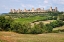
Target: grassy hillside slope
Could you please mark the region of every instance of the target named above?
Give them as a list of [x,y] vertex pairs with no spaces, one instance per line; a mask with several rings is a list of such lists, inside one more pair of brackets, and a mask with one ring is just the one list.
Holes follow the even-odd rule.
[[0,32],[0,40],[4,40],[10,42],[64,42],[64,33],[54,33],[42,34],[19,34],[12,32]]

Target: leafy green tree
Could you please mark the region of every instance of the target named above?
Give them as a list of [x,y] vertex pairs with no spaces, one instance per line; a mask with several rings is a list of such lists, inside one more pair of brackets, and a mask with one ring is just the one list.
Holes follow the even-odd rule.
[[13,23],[15,22],[11,23],[10,28],[11,26],[11,31],[12,31],[20,33],[22,32],[22,25],[19,23]]
[[12,23],[10,27],[11,27],[11,31],[18,32],[16,33],[28,34],[31,32],[31,27],[30,23],[23,24],[17,23]]
[[48,17],[48,20],[53,20],[53,16],[49,16],[51,17]]
[[56,20],[57,20],[57,16],[54,16],[53,19]]
[[64,21],[64,15],[60,15],[59,18],[59,19]]
[[31,24],[29,23],[23,24],[23,28],[22,26],[23,30],[23,33],[26,34],[31,32]]
[[6,30],[7,32],[10,28],[10,24],[12,23],[13,19],[11,17],[5,18],[5,16],[0,16],[0,26],[1,30]]
[[40,28],[43,28],[44,26],[43,22],[39,22],[39,24],[38,24]]
[[50,24],[46,24],[46,28],[47,26],[46,31],[48,32],[52,32],[53,28]]
[[55,21],[51,22],[50,23],[50,24],[53,28],[63,26],[64,24],[64,22],[60,20]]
[[34,26],[31,30],[31,33],[34,34],[41,34],[43,32],[42,29],[43,28],[40,28],[38,24],[34,24]]

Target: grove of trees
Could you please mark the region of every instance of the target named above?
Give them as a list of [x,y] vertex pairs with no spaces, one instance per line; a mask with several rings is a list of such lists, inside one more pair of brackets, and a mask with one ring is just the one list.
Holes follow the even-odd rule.
[[14,22],[14,20],[10,17],[6,18],[5,16],[0,16],[0,31],[11,31],[23,34],[36,34],[47,33],[51,33],[53,29],[53,28],[63,26],[64,24],[64,22],[61,20],[59,20],[55,21],[49,23],[51,24],[45,24],[45,25],[41,22],[38,24],[34,23],[34,28],[33,26],[32,28],[30,23],[21,24],[23,23]]

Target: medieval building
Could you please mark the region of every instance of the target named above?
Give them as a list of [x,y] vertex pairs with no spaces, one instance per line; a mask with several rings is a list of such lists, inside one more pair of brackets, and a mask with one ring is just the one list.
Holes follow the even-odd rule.
[[39,8],[36,9],[32,8],[32,10],[28,10],[25,8],[24,10],[18,9],[19,10],[13,9],[9,10],[11,11],[9,12],[14,13],[26,12],[46,12],[50,11],[53,12],[57,12],[58,11],[56,6],[54,9],[52,7],[48,8],[50,9],[44,10],[44,7],[43,9]]

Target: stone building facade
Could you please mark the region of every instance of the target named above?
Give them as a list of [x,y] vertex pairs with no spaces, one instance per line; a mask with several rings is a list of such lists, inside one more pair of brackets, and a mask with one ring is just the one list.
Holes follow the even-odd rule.
[[31,10],[27,10],[26,7],[24,10],[18,9],[19,10],[13,9],[10,10],[11,13],[15,13],[16,11],[16,13],[25,12],[46,12],[50,11],[53,12],[57,12],[58,10],[56,6],[54,10],[51,6],[49,9],[45,10],[44,11],[44,7],[43,9],[39,8],[36,9],[32,8]]

